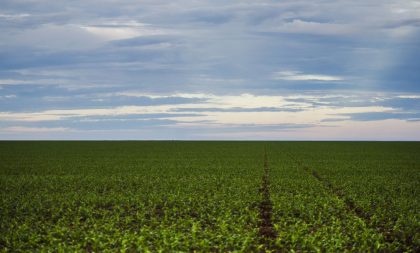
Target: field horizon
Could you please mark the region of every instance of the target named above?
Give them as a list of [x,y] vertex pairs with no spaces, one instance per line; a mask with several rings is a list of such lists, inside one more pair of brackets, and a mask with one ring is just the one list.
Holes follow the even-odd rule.
[[249,139],[9,139],[2,139],[0,142],[72,142],[76,141],[83,142],[149,142],[147,141],[154,142],[385,142],[383,143],[389,142],[393,143],[398,142],[420,142],[420,140],[344,140],[346,139],[338,140],[298,140],[300,139],[292,140],[283,140]]

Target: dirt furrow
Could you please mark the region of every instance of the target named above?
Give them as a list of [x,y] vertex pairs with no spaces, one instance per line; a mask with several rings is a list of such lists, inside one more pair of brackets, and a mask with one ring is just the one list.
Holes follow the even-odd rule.
[[264,168],[261,186],[260,191],[262,197],[259,206],[259,213],[260,219],[259,230],[260,242],[265,245],[265,250],[270,251],[276,251],[274,247],[274,242],[277,236],[277,235],[272,222],[273,208],[272,202],[270,196],[269,170],[267,154],[265,150],[264,157]]

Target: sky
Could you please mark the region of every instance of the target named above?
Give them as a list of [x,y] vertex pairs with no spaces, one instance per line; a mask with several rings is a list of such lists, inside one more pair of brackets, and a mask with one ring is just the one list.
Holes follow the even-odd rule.
[[0,140],[23,139],[162,140],[416,140],[420,139],[420,0],[287,0],[283,1],[159,0],[74,0],[70,1],[24,0],[0,0]]

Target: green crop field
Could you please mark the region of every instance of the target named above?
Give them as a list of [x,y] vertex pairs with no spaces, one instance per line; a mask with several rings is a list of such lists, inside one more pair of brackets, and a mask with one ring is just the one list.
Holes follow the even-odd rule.
[[138,142],[134,141],[106,142],[4,142],[0,143],[0,252],[116,252],[225,252],[229,251],[244,252],[420,252],[420,142],[186,142],[174,141]]

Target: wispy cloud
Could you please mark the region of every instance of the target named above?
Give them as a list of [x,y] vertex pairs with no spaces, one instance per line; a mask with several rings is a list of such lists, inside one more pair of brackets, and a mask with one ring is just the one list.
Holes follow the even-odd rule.
[[343,77],[337,76],[318,74],[308,74],[297,71],[281,71],[277,72],[274,72],[272,76],[273,80],[278,80],[299,81],[319,81],[323,82],[336,81],[341,81],[345,80]]
[[13,20],[21,20],[25,18],[30,17],[31,15],[26,13],[10,14],[8,14],[0,13],[0,19]]
[[69,82],[69,80],[64,79],[50,78],[48,79],[43,79],[29,80],[9,79],[0,79],[0,86],[9,85],[61,85]]
[[337,36],[342,35],[351,35],[361,31],[361,27],[356,26],[348,24],[341,24],[324,22],[324,23],[312,21],[306,21],[298,19],[295,19],[289,22],[285,22],[276,27],[270,30],[274,32],[293,33],[307,34],[324,35],[333,35]]
[[[0,120],[4,121],[29,122],[45,122],[70,120],[83,121],[111,120],[126,121],[141,119],[169,119],[182,122],[211,122],[219,124],[239,124],[243,125],[250,124],[258,125],[297,124],[318,124],[335,115],[344,115],[362,113],[374,113],[397,112],[398,107],[386,107],[387,103],[361,103],[357,106],[351,105],[338,107],[330,102],[322,103],[323,99],[329,101],[330,97],[307,97],[303,100],[287,96],[242,94],[238,96],[230,95],[198,94],[150,95],[142,93],[140,98],[150,98],[149,102],[142,105],[130,105],[109,107],[64,109],[56,110],[48,110],[29,112],[0,112]],[[102,97],[114,99],[105,93]],[[312,101],[318,101],[315,108]],[[129,95],[141,95],[132,92]],[[62,103],[61,99],[55,102]],[[183,101],[176,101],[183,98]]]
[[371,121],[386,120],[393,119],[411,121],[420,121],[420,112],[413,113],[409,112],[400,112],[390,111],[388,112],[375,112],[355,113],[343,114],[344,116],[348,116],[348,120],[359,121]]
[[68,128],[59,127],[57,128],[51,127],[30,127],[14,126],[16,127],[12,127],[0,128],[0,133],[2,132],[6,132],[25,133],[35,133],[62,132],[67,132],[72,130]]
[[147,36],[152,36],[168,34],[169,32],[164,30],[145,23],[140,23],[134,20],[125,21],[116,20],[108,22],[97,25],[81,26],[81,28],[92,34],[100,37],[106,40],[119,40]]

